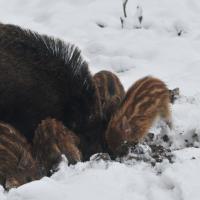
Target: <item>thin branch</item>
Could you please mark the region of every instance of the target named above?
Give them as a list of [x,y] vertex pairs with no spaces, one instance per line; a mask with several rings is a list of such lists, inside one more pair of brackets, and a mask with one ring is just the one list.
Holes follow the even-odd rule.
[[124,27],[124,21],[122,17],[120,17],[121,24],[122,30]]
[[137,15],[140,25],[142,23],[143,17],[143,11],[142,7],[138,5],[137,8]]
[[128,2],[128,0],[124,0],[123,5],[123,7],[124,17],[127,18],[126,6]]

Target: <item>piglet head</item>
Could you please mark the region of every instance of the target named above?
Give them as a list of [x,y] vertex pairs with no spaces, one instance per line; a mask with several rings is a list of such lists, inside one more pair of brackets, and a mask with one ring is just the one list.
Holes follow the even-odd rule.
[[115,120],[115,118],[112,118],[108,126],[108,128],[105,135],[108,147],[114,155],[119,156],[126,154],[128,150],[128,147],[134,140],[131,126],[126,116],[124,116],[119,120]]

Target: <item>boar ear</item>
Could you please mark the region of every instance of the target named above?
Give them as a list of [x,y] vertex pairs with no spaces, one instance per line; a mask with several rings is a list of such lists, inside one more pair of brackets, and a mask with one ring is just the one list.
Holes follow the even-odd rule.
[[122,120],[122,130],[126,132],[124,133],[130,133],[131,131],[131,129],[130,125],[126,116],[124,116]]

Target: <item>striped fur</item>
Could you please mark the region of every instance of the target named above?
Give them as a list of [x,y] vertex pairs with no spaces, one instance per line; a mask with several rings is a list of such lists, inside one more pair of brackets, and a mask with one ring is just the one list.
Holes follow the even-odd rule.
[[19,186],[26,183],[39,178],[40,177],[39,168],[32,156],[30,147],[26,140],[18,131],[8,124],[1,122],[0,125],[0,184],[4,185],[5,188],[8,189]]
[[125,92],[123,86],[120,81],[118,77],[113,73],[109,71],[101,71],[97,73],[96,73],[93,78],[96,84],[100,96],[100,100],[102,107],[103,116],[106,121],[109,121],[112,115],[116,110],[122,101],[125,95]]
[[50,175],[51,170],[56,170],[58,165],[62,158],[62,154],[65,155],[69,162],[69,164],[74,164],[77,162],[82,160],[82,156],[80,150],[79,152],[78,146],[80,142],[79,138],[71,131],[64,126],[61,122],[54,119],[48,118],[47,119],[42,121],[39,125],[35,132],[35,134],[33,142],[33,148],[34,156],[39,163],[43,166],[45,170],[47,175]]
[[163,118],[169,126],[171,126],[170,111],[169,105],[170,101],[169,92],[164,82],[154,77],[149,76],[136,81],[133,85],[128,91],[120,107],[110,121],[106,133],[106,140],[110,151],[116,155],[124,154],[127,150],[128,146],[136,143],[142,139],[145,136],[152,125],[155,119],[159,116]]

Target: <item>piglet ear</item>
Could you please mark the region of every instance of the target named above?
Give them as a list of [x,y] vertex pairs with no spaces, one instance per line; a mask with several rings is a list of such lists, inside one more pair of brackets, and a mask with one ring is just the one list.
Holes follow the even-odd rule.
[[122,130],[126,133],[130,133],[131,131],[131,127],[126,116],[123,116],[122,123]]

